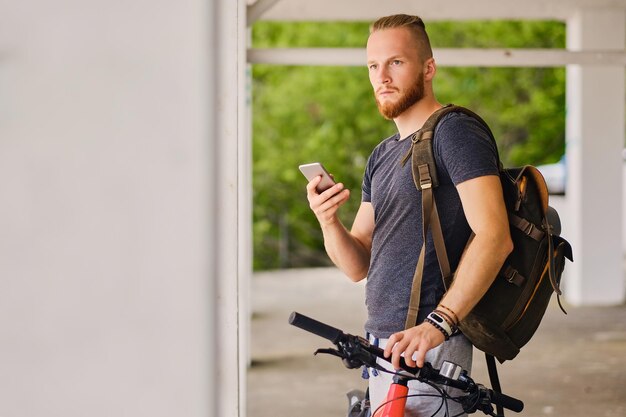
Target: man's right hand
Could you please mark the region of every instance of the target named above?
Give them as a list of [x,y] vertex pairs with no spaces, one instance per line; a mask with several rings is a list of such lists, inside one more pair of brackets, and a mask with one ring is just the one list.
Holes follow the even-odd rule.
[[344,188],[343,183],[338,183],[321,193],[317,192],[316,187],[322,179],[320,175],[309,182],[307,186],[307,198],[309,202],[309,206],[316,216],[321,226],[329,226],[337,222],[337,211],[348,199],[350,195],[350,191]]

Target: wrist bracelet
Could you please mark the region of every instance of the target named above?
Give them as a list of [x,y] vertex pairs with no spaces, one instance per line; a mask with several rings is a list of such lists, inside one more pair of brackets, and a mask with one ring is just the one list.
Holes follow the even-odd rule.
[[447,342],[447,339],[448,341],[450,336],[448,334],[444,329],[444,328],[439,325],[433,320],[428,317],[425,320],[425,322],[427,322],[437,329],[438,330],[444,335],[444,338]]
[[437,309],[435,309],[434,312],[439,314],[440,315],[450,324],[451,328],[453,328],[457,325],[456,324],[454,321],[448,314],[441,310]]
[[438,308],[439,307],[451,313],[454,319],[455,323],[457,326],[460,321],[458,317],[455,312],[451,309],[442,304],[439,304]]
[[453,335],[456,330],[456,326],[451,324],[447,322],[443,316],[439,314],[436,311],[432,311],[426,318],[437,324],[445,333],[449,337]]

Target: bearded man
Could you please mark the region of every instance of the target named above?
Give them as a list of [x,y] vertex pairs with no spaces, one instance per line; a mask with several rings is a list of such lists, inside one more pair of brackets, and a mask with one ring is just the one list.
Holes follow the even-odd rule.
[[[372,342],[384,349],[394,368],[399,369],[400,356],[404,357],[409,366],[423,366],[424,360],[439,368],[445,359],[471,371],[472,345],[460,332],[450,335],[427,319],[428,314],[438,310],[452,328],[469,313],[489,287],[512,248],[507,217],[499,176],[497,151],[486,129],[477,120],[460,113],[450,113],[441,120],[434,132],[433,147],[440,187],[434,190],[451,269],[456,272],[454,284],[445,292],[432,239],[428,235],[418,317],[415,326],[405,329],[413,275],[423,241],[422,233],[421,196],[413,181],[410,164],[402,165],[400,161],[410,148],[410,138],[441,105],[436,99],[433,90],[436,65],[423,21],[418,16],[396,15],[378,19],[372,26],[367,45],[367,66],[377,105],[382,116],[394,122],[398,132],[377,145],[369,157],[363,179],[361,203],[350,231],[340,221],[336,213],[351,195],[341,182],[319,194],[316,189],[320,176],[307,184],[307,199],[321,226],[327,253],[336,266],[355,282],[367,278],[366,294],[367,318],[365,329]],[[427,385],[412,380],[405,416],[460,415],[463,411],[456,402],[441,408],[441,397]],[[384,401],[392,376],[383,372],[370,372],[370,396],[373,410]],[[471,232],[476,235],[466,247]]]

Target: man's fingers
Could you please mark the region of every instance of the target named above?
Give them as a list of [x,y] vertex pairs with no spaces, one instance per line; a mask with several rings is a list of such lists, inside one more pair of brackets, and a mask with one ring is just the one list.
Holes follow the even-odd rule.
[[322,177],[320,176],[318,176],[314,178],[307,184],[306,188],[308,193],[312,193],[317,194],[316,188],[322,179]]
[[395,345],[402,337],[402,333],[396,333],[389,337],[388,341],[384,350],[384,356],[385,358],[389,358],[391,356],[393,349]]
[[319,194],[323,197],[328,196],[329,197],[336,194],[340,192],[344,187],[343,183],[338,183]]
[[417,367],[421,368],[424,366],[426,351],[427,353],[427,348],[425,347],[421,347],[425,345],[421,345],[419,349],[416,351],[415,356],[415,362]]
[[432,348],[441,344],[444,340],[443,334],[429,324],[424,324],[401,332],[393,334],[390,338],[384,350],[384,355],[392,364],[395,369],[400,369],[400,361],[403,356],[406,364],[411,367],[424,367],[426,353]]
[[306,187],[307,191],[307,198],[309,201],[309,206],[314,212],[319,213],[328,210],[329,208],[342,202],[342,199],[347,199],[348,194],[342,194],[341,191],[344,187],[342,183],[337,184],[321,193],[318,193],[316,188],[321,180],[321,176],[315,178],[308,183]]
[[315,203],[311,201],[311,208],[317,213],[315,214],[320,214],[335,207],[337,208],[347,201],[349,194],[349,190],[344,190],[334,195],[330,193],[331,197],[325,200],[326,197],[325,192],[319,195],[319,199],[321,202],[315,208]]
[[395,369],[401,369],[400,364],[400,360],[403,354],[406,350],[409,344],[410,340],[404,333],[400,333],[399,336],[398,340],[392,348],[392,358],[391,362]]
[[[405,350],[397,345],[396,346],[393,351],[392,356],[392,360],[391,360],[393,367],[397,370],[401,369],[400,362],[400,360],[403,355],[402,355],[404,351]],[[406,362],[406,357],[405,360]]]
[[414,353],[416,352],[420,343],[419,339],[412,338],[414,339],[409,339],[409,341],[408,345],[404,350],[403,354],[405,361],[405,362],[408,366],[415,367],[416,363],[413,358]]

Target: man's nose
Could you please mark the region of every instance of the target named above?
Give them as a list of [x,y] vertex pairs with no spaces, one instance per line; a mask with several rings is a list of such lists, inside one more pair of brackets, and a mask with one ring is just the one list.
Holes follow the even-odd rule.
[[382,66],[379,70],[377,76],[377,80],[379,84],[388,84],[392,81],[391,80],[389,72],[385,66]]

